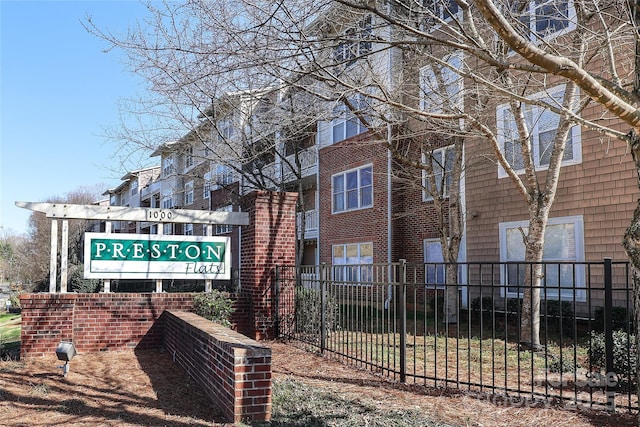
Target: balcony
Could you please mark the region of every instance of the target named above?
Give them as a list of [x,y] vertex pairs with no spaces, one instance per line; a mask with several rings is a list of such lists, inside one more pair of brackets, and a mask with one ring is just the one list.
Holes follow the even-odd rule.
[[140,198],[141,202],[148,199],[154,194],[159,193],[161,188],[161,181],[158,180],[149,184],[149,185],[143,188],[140,193]]
[[[303,178],[317,174],[317,167],[318,163],[317,156],[317,147],[314,146],[304,150],[301,150],[298,154],[301,165],[301,178]],[[285,158],[282,165],[282,174],[284,182],[289,182],[297,180],[297,174],[295,170],[295,155],[290,155]]]
[[[299,212],[297,215],[297,220],[298,238],[309,239],[318,239],[318,211],[319,210],[315,209],[304,212]],[[301,236],[302,232],[302,215],[304,215],[305,224],[304,237]]]

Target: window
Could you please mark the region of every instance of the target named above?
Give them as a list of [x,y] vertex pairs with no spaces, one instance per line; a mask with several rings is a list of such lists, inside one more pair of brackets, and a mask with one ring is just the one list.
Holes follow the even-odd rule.
[[511,14],[515,16],[521,24],[520,28],[523,36],[536,43],[543,40],[547,40],[575,29],[576,12],[572,0],[535,0],[531,1],[520,1],[511,3]]
[[[543,294],[548,298],[560,298],[573,299],[574,288],[584,287],[584,266],[570,263],[584,262],[584,241],[582,216],[550,218],[545,235],[545,243],[543,251],[543,261],[550,263],[544,265]],[[525,260],[525,249],[522,232],[528,233],[528,221],[499,223],[501,261],[509,263],[503,269],[503,283],[507,284],[506,290],[508,296],[518,296],[518,290],[517,285],[524,285],[525,265],[517,263]],[[575,299],[584,300],[585,294],[583,290],[577,290]],[[552,264],[555,263],[568,262],[565,264]]]
[[218,189],[231,184],[234,182],[234,172],[232,168],[226,165],[217,165],[215,169],[215,178],[214,189]]
[[332,193],[333,213],[372,207],[373,199],[372,166],[369,165],[354,169],[332,176]]
[[185,224],[184,229],[184,235],[193,235],[194,231],[193,230],[193,224]]
[[184,203],[185,206],[190,205],[193,203],[194,199],[194,181],[190,181],[185,184]]
[[[444,148],[438,149],[430,153],[423,153],[422,158],[422,163],[427,165],[427,162],[431,162],[436,185],[437,194],[441,194],[443,197],[447,197],[452,183],[452,176],[453,166],[455,159],[455,146],[449,146]],[[433,200],[431,184],[428,172],[424,170],[422,171],[423,191],[423,201]]]
[[[533,160],[537,170],[548,168],[555,136],[560,120],[558,115],[537,105],[523,105],[525,119],[530,133],[530,140]],[[497,137],[506,159],[516,172],[522,172],[524,168],[520,138],[511,108],[507,103],[498,107],[497,112]],[[564,165],[581,163],[581,135],[579,126],[573,126],[569,131],[562,161]],[[531,97],[547,103],[561,105],[564,95],[564,85],[552,89],[547,92]],[[503,168],[499,166],[499,178],[507,176]]]
[[341,244],[332,246],[333,280],[358,283],[363,282],[369,282],[372,280],[373,258],[373,244],[369,242],[365,243]]
[[[431,288],[440,288],[446,284],[446,265],[442,253],[442,247],[439,239],[426,239],[423,244],[424,246],[424,250],[425,284]],[[457,270],[457,284],[465,283],[465,269],[463,265],[459,263]]]
[[173,197],[171,196],[164,196],[162,200],[162,208],[165,209],[172,209],[174,206]]
[[167,156],[162,159],[162,173],[163,177],[168,177],[174,173],[174,160],[172,156]]
[[137,179],[132,181],[131,182],[131,196],[133,197],[137,195],[139,185]]
[[[215,234],[217,235],[230,233],[232,230],[232,225],[222,224],[220,225],[216,225],[215,230]],[[217,209],[216,210],[216,211],[221,212],[232,212],[233,210],[232,205],[226,205],[228,206],[221,207]]]
[[432,66],[426,66],[420,69],[420,109],[434,113],[456,113],[464,110],[463,85],[463,78],[456,70],[462,70],[463,63],[462,62],[463,57],[461,53],[456,53],[447,56],[445,59],[451,68],[444,66],[436,68]]
[[231,117],[217,121],[217,125],[218,139],[221,140],[226,141],[233,138],[234,134],[233,121]]
[[209,199],[210,195],[210,191],[212,190],[212,172],[208,172],[204,174],[203,191],[203,198],[205,199]]
[[424,240],[424,252],[425,274],[425,284],[435,286],[441,286],[445,284],[445,269],[440,240],[436,239]]
[[462,12],[455,0],[422,0],[422,6],[424,7],[422,25],[423,30],[427,31],[439,25],[442,21],[447,22],[451,22],[454,18],[461,19],[462,15]]
[[338,44],[334,50],[334,59],[336,63],[345,63],[350,66],[358,58],[370,52],[372,48],[372,17],[368,15],[353,27],[344,32]]
[[[332,143],[336,143],[346,139],[350,138],[366,131],[367,129],[361,122],[359,118],[345,105],[338,105],[334,110],[335,120],[334,118],[331,125],[332,129]],[[357,104],[361,105],[364,103],[359,103]]]
[[189,147],[186,152],[185,159],[185,168],[188,169],[194,166],[194,149],[193,147]]

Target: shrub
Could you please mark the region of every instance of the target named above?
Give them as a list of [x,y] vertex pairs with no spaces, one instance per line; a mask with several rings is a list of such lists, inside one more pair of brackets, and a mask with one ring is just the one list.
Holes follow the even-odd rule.
[[507,301],[507,312],[510,314],[516,315],[522,312],[522,304],[523,300],[519,298],[509,298]]
[[471,305],[471,310],[475,312],[480,312],[481,310],[484,312],[491,312],[493,305],[493,300],[491,296],[486,296],[482,298],[478,297],[472,300]]
[[9,300],[11,304],[11,309],[19,309],[21,308],[20,299],[19,300],[20,293],[16,292],[10,295]]
[[215,289],[210,292],[198,294],[194,298],[194,312],[203,317],[227,327],[231,327],[231,319],[233,311],[233,302],[227,293]]
[[[633,322],[630,321],[630,317],[628,311],[625,307],[615,306],[612,309],[612,330],[628,330],[628,326],[633,326]],[[595,308],[594,313],[594,330],[599,331],[603,331],[605,326],[604,317],[604,307],[600,306]]]
[[553,354],[548,354],[548,363],[547,367],[549,372],[556,373],[574,373],[581,366],[571,357],[566,356],[562,358]]
[[554,329],[562,334],[562,336],[573,337],[574,321],[575,316],[572,303],[569,301],[547,300],[541,303],[543,308],[544,308],[546,317],[546,324],[550,330]]
[[69,281],[68,282],[70,291],[80,293],[95,293],[100,292],[101,288],[101,280],[97,279],[84,279],[84,267],[81,263],[80,265],[75,265],[70,267]]
[[[618,384],[622,387],[634,387],[637,383],[636,372],[637,354],[635,336],[626,332],[621,330],[613,331],[613,368],[618,380]],[[590,344],[588,354],[592,370],[597,370],[596,375],[601,374],[602,370],[606,370],[606,359],[605,336],[602,332],[591,331]]]
[[[296,315],[295,324],[296,332],[306,335],[319,335],[321,331],[321,291],[316,289],[296,288],[295,303],[295,311]],[[327,332],[333,331],[338,328],[338,314],[339,310],[338,305],[334,296],[326,293],[325,307],[326,305],[325,320],[325,328]]]

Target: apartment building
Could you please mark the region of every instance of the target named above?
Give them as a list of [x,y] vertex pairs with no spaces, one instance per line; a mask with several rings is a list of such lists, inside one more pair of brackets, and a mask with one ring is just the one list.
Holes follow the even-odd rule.
[[[237,210],[237,197],[256,189],[299,192],[299,240],[302,251],[301,264],[363,264],[396,262],[399,258],[418,263],[442,263],[442,228],[450,227],[451,212],[446,209],[440,217],[428,189],[431,185],[424,169],[416,168],[411,173],[393,154],[389,144],[396,140],[395,129],[370,120],[376,130],[365,125],[363,116],[346,107],[343,96],[338,102],[324,102],[325,113],[290,123],[274,112],[286,97],[295,96],[290,89],[277,88],[232,92],[216,101],[202,118],[201,126],[180,140],[160,145],[152,155],[160,158],[160,166],[142,180],[141,171],[126,174],[120,187],[111,191],[113,204],[171,208]],[[556,262],[600,261],[605,257],[626,258],[620,242],[638,198],[635,171],[624,144],[602,138],[600,133],[576,125],[571,127],[546,237],[544,260]],[[459,261],[488,262],[515,262],[524,260],[522,230],[527,228],[528,207],[486,141],[474,134],[464,140],[464,170],[460,182],[460,198],[455,207],[462,213],[462,235]],[[437,74],[430,66],[406,58],[407,52],[391,46],[394,33],[378,17],[365,14],[354,15],[354,19],[332,16],[330,12],[309,25],[315,31],[332,33],[339,42],[332,46],[329,59],[338,62],[342,73],[362,73],[361,58],[366,58],[376,81],[401,86],[405,94],[404,102],[417,110],[441,108],[431,86]],[[539,181],[543,183],[549,163],[549,136],[555,133],[558,121],[553,112],[529,108],[527,115],[544,118],[530,129]],[[441,133],[436,137],[424,136],[429,143],[428,153],[438,166],[431,168],[447,198],[446,186],[451,184],[453,146]],[[509,104],[489,95],[480,108],[488,115],[505,152],[512,146],[505,129],[512,127]],[[575,13],[571,0],[566,0],[557,16],[536,22],[536,9],[533,1],[527,21],[534,29],[552,22],[546,33],[551,41],[574,30],[568,17]],[[469,81],[444,74],[450,101],[462,109],[479,108],[479,97],[464,96]],[[436,7],[434,16],[443,22],[462,18],[456,2],[449,2],[447,7]],[[528,91],[526,97],[561,96],[565,88],[550,81],[539,87],[539,93]],[[557,272],[570,286],[584,286],[584,270],[569,270]],[[165,234],[204,234],[206,229],[188,224],[166,227]],[[462,61],[461,52],[442,54],[442,62],[456,69]],[[594,104],[579,113],[587,120],[598,120],[603,110]],[[219,225],[213,234],[231,234],[236,242],[238,229]],[[408,149],[418,163],[426,161],[423,147]],[[436,270],[430,279],[441,284],[443,270]],[[350,104],[359,104],[362,94],[354,90]],[[520,161],[516,152],[505,155],[514,165]],[[156,232],[154,225],[138,226],[142,232]],[[333,21],[331,26],[321,25],[326,19]],[[120,230],[134,226],[122,224]]]
[[[108,205],[115,206],[140,207],[158,207],[152,203],[152,201],[155,189],[159,188],[160,184],[160,167],[153,166],[128,172],[121,178],[122,182],[117,187],[107,190],[103,195],[108,197]],[[127,233],[154,234],[156,230],[153,225],[146,223],[137,223],[131,222],[117,221],[112,223],[112,232]]]

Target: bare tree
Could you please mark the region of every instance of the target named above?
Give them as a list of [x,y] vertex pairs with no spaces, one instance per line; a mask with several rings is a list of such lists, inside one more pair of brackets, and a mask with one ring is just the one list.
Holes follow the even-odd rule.
[[[444,260],[452,265],[457,261],[463,229],[464,214],[458,184],[465,167],[481,160],[463,157],[465,142],[481,139],[524,200],[530,225],[522,230],[528,272],[508,279],[523,286],[522,338],[536,348],[539,344],[539,307],[545,230],[557,187],[568,138],[576,124],[618,137],[620,132],[581,118],[579,113],[588,103],[590,91],[577,92],[577,82],[547,78],[550,72],[513,53],[518,51],[472,4],[462,1],[335,1],[241,2],[192,0],[182,4],[148,4],[152,19],[120,38],[87,22],[89,30],[128,53],[131,68],[145,77],[154,96],[145,101],[145,111],[179,122],[176,131],[201,132],[197,139],[207,142],[212,132],[218,136],[210,148],[220,162],[226,161],[252,186],[259,188],[284,188],[285,180],[278,182],[259,165],[275,159],[300,174],[300,158],[283,155],[282,129],[308,129],[302,124],[319,123],[319,130],[339,114],[349,115],[367,128],[376,142],[386,144],[396,161],[427,177],[422,181],[442,221],[438,228]],[[575,17],[563,15],[562,8],[547,7],[547,26],[540,30],[521,19],[527,2],[503,5],[520,25],[519,31],[553,51],[560,47],[577,56],[580,64],[598,59],[583,32],[564,32],[549,43],[545,33]],[[254,107],[263,99],[269,99],[268,113],[254,123],[246,110],[237,112],[246,118],[241,139],[227,138],[208,109],[212,99],[223,100],[228,93],[255,94]],[[450,172],[445,159],[440,165],[434,156],[445,140],[454,147]],[[532,128],[542,123],[548,128],[545,141],[535,141],[543,147],[540,151],[532,139]],[[450,285],[458,282],[454,265],[446,276]],[[418,160],[407,145],[415,147],[418,141],[423,157]],[[502,105],[503,121],[496,120],[495,105]],[[578,8],[577,19],[595,19]],[[541,160],[545,162],[545,173],[538,172]],[[459,83],[464,91],[450,92]]]
[[[28,221],[28,234],[25,244],[19,248],[18,262],[20,271],[25,272],[22,276],[26,287],[37,289],[42,288],[48,283],[50,262],[51,234],[51,220],[39,212],[32,212]],[[84,233],[87,229],[87,221],[81,220],[69,220],[69,230],[68,234],[69,242],[68,263],[72,267],[83,264],[83,241]],[[50,197],[46,202],[55,203],[91,204],[98,200],[104,189],[105,185],[97,185],[93,187],[81,187],[63,196]]]
[[[551,48],[547,45],[534,43],[519,31],[519,24],[512,14],[505,13],[504,5],[487,0],[479,0],[474,3],[486,21],[500,36],[502,40],[528,64],[538,69],[541,75],[553,76],[577,86],[605,111],[603,121],[610,125],[603,128],[602,132],[627,143],[640,179],[640,108],[638,110],[640,89],[640,39],[639,26],[640,6],[637,1],[616,1],[605,3],[588,1],[575,3],[576,13],[575,21],[576,33],[581,35],[582,49],[567,50]],[[623,245],[632,264],[636,331],[640,325],[640,202],[634,212],[630,224],[623,238]],[[636,334],[636,348],[640,343],[640,334]],[[620,130],[619,123],[623,123],[628,128]]]

